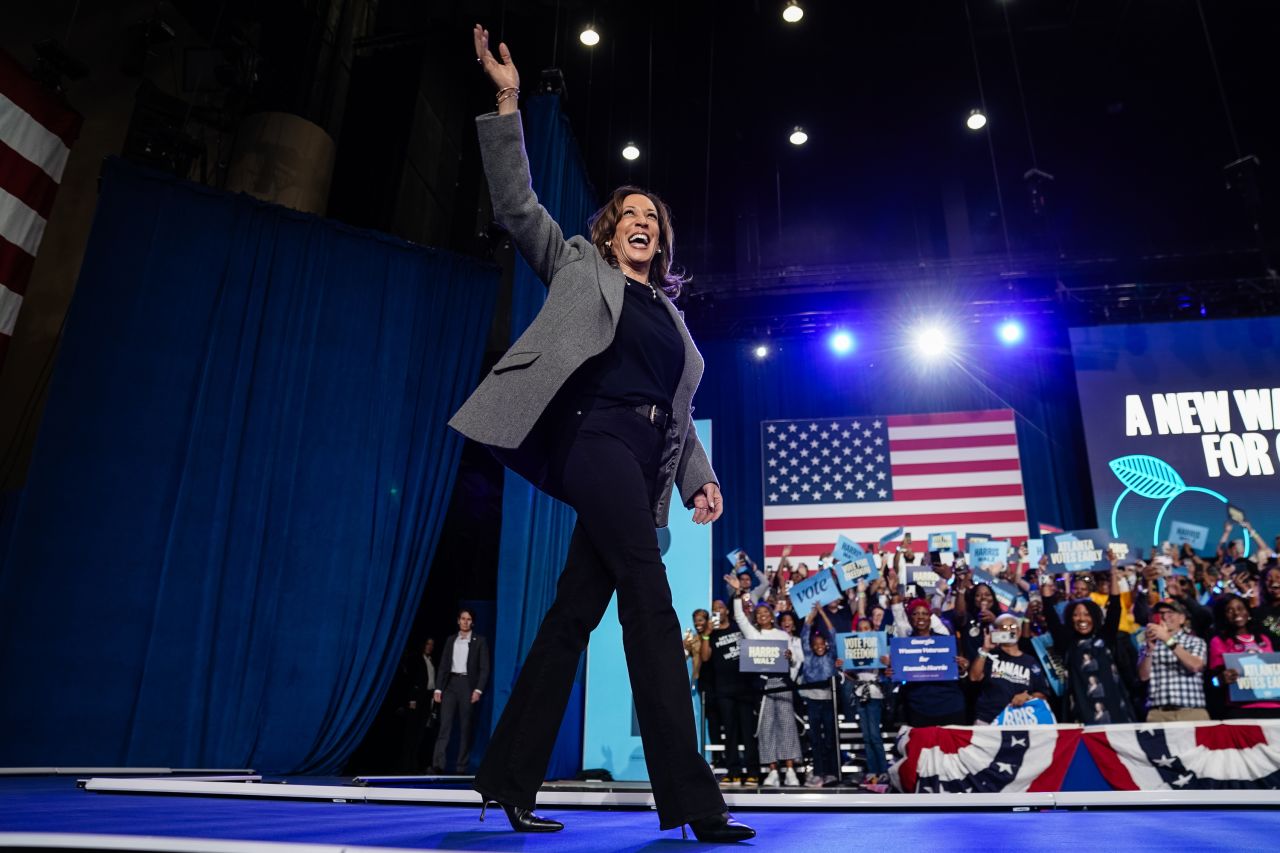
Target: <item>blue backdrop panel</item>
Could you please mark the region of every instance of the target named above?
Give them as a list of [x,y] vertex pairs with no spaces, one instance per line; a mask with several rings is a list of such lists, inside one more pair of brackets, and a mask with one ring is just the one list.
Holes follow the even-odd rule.
[[[648,776],[634,713],[633,692],[629,678],[615,593],[601,622],[592,633],[587,655],[586,702],[582,757],[583,769],[607,769],[616,780],[647,781]],[[719,566],[713,562],[711,526],[693,524],[691,512],[678,503],[671,511],[669,526],[659,532],[659,542],[676,613],[686,630],[692,626],[692,614],[695,609],[709,609],[711,601],[711,575]],[[695,420],[698,436],[709,454],[713,452],[711,421]],[[701,709],[696,692],[690,689],[690,700],[694,707],[697,724],[701,730]],[[730,568],[725,561],[724,572]]]
[[[551,606],[577,514],[568,506],[540,492],[522,478],[507,469],[504,478],[503,509],[498,572],[498,606],[501,617],[495,632],[494,697],[494,725],[508,700],[518,672],[533,641],[542,618]],[[537,197],[567,235],[583,233],[596,202],[568,120],[561,112],[559,96],[539,96],[530,98],[521,106],[533,187]],[[582,698],[580,668],[548,769],[548,779],[571,777],[578,772],[581,752]],[[515,340],[533,320],[545,300],[547,289],[523,260],[518,258],[512,279],[511,340]],[[471,754],[476,765],[484,752],[479,743]]]
[[695,399],[698,415],[709,417],[716,423],[716,451],[713,461],[725,495],[725,514],[714,526],[714,552],[720,555],[740,546],[759,561],[763,546],[760,420],[898,414],[1009,408],[1016,412],[1019,449],[1029,520],[1055,523],[1069,528],[1091,526],[1093,516],[1078,401],[1066,329],[1054,326],[1033,327],[1027,344],[1015,349],[1000,348],[990,330],[973,329],[962,343],[961,362],[921,372],[917,359],[901,345],[909,338],[905,330],[876,341],[873,330],[859,336],[858,351],[842,358],[834,355],[821,335],[775,340],[772,354],[761,362],[750,355],[755,341],[699,341],[707,365],[704,379]]
[[496,291],[497,270],[475,262],[155,175],[117,161],[107,165],[98,209],[0,583],[0,765],[84,764],[254,767],[270,771],[335,771],[371,721],[404,646],[452,487],[461,440],[444,422],[475,382]]
[[[1268,539],[1280,531],[1280,443],[1273,389],[1280,385],[1280,318],[1247,319],[1097,327],[1071,329],[1099,526],[1110,529],[1114,521],[1118,535],[1145,548],[1169,538],[1173,521],[1209,528],[1204,550],[1212,551],[1221,536],[1228,501],[1244,509],[1255,528]],[[1147,435],[1137,425],[1136,404],[1150,431]],[[1174,402],[1167,410],[1172,417],[1161,418],[1157,403]],[[1135,420],[1132,436],[1127,428],[1129,416]],[[1169,401],[1166,395],[1189,395]],[[1236,526],[1232,538],[1243,538]],[[1211,393],[1212,401],[1196,397]]]

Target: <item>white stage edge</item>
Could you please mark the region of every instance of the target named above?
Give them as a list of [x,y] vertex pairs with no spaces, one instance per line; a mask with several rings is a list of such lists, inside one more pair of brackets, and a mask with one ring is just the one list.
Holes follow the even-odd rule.
[[[1280,791],[1246,790],[1161,791],[1092,791],[1086,792],[886,794],[803,791],[743,793],[723,790],[727,805],[732,809],[759,809],[813,811],[844,810],[956,810],[960,809],[1027,810],[1090,808],[1280,808]],[[123,778],[90,778],[81,784],[85,790],[100,793],[140,793],[199,796],[315,800],[343,803],[388,803],[480,807],[479,797],[474,791],[457,789],[419,789],[277,783]],[[538,796],[539,808],[653,808],[653,798],[649,791],[606,790],[596,791],[543,789]]]
[[54,850],[151,851],[158,853],[433,853],[433,849],[352,846],[346,845],[221,840],[217,839],[68,833],[0,833],[0,849],[37,850],[50,849]]

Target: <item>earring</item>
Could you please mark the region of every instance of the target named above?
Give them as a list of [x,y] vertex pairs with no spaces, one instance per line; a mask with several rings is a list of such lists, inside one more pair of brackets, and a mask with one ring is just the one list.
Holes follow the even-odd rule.
[[663,250],[660,247],[656,249],[656,253],[661,254]]
[[611,241],[606,240],[604,244],[607,247],[611,247]]

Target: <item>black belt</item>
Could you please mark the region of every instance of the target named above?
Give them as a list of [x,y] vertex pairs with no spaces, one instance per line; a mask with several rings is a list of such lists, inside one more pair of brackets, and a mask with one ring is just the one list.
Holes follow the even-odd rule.
[[645,404],[641,405],[627,407],[647,420],[652,425],[661,430],[665,431],[671,422],[671,413],[664,410],[655,404]]
[[1159,705],[1153,707],[1152,710],[1157,710],[1163,712],[1175,712],[1185,710],[1199,710],[1199,708],[1189,707],[1191,706],[1171,705]]

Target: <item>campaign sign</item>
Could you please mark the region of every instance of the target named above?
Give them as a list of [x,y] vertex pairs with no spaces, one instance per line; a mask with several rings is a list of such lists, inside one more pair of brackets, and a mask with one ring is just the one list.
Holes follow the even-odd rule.
[[799,617],[808,616],[814,605],[823,606],[841,597],[840,589],[830,571],[822,570],[807,578],[792,585],[789,591],[793,610]]
[[899,527],[881,537],[879,541],[882,546],[887,544],[902,536],[905,531],[903,527]]
[[994,540],[971,546],[969,550],[970,558],[970,565],[979,568],[1006,563],[1010,543],[1006,540]]
[[1025,612],[1027,601],[1018,587],[1012,583],[996,579],[984,571],[974,569],[972,577],[975,584],[981,583],[989,586],[995,596],[998,603],[1015,614],[1021,614]]
[[832,560],[835,565],[839,565],[843,563],[855,560],[861,557],[865,556],[865,552],[859,545],[849,538],[840,534],[832,551]]
[[1111,568],[1106,552],[1111,537],[1102,529],[1086,529],[1050,535],[1044,545],[1049,556],[1050,567],[1059,572],[1105,571]]
[[789,644],[787,640],[773,640],[743,639],[740,644],[739,671],[743,673],[786,673],[789,669],[789,662],[785,655]]
[[1043,667],[1046,677],[1053,692],[1059,696],[1063,695],[1063,687],[1066,677],[1066,670],[1064,662],[1053,650],[1053,641],[1051,635],[1046,634],[1031,637],[1031,643]]
[[1048,705],[1044,700],[1036,698],[1029,701],[1020,706],[1009,705],[995,718],[994,725],[999,726],[1017,726],[1050,725],[1056,724],[1056,719]]
[[1141,559],[1142,553],[1140,548],[1130,543],[1112,538],[1108,538],[1105,547],[1111,551],[1116,560],[1118,566],[1132,565]]
[[1189,544],[1194,550],[1199,551],[1205,547],[1209,532],[1209,527],[1197,525],[1175,520],[1171,522],[1169,540],[1173,545]]
[[954,680],[959,676],[955,660],[956,645],[954,637],[941,635],[895,637],[890,640],[890,656],[894,679],[905,682],[921,682]]
[[731,565],[736,567],[740,555],[745,555],[745,551],[740,548],[735,548],[726,555],[726,559],[730,562]]
[[986,533],[971,532],[967,532],[964,537],[966,552],[971,552],[974,546],[985,543],[991,540],[991,535]]
[[881,631],[874,632],[839,633],[835,635],[834,643],[837,657],[843,661],[843,667],[846,671],[877,669],[882,668],[881,657],[886,654],[886,633]]
[[1043,539],[1037,538],[1029,538],[1027,541],[1027,559],[1029,564],[1036,567],[1044,554],[1045,549]]
[[905,577],[904,581],[907,585],[916,584],[926,591],[933,590],[942,578],[931,566],[909,565],[905,567]]
[[1186,565],[1178,564],[1171,567],[1171,574],[1174,576],[1178,576],[1187,578],[1191,577],[1191,571]]
[[954,551],[958,549],[958,540],[956,532],[939,532],[928,534],[928,551]]
[[1224,655],[1224,662],[1227,668],[1239,672],[1239,677],[1235,683],[1230,686],[1230,701],[1237,702],[1273,701],[1280,698],[1280,653],[1236,653]]
[[841,590],[845,591],[856,588],[858,582],[864,580],[869,582],[879,578],[879,568],[872,555],[864,555],[838,565],[836,572],[837,581]]

